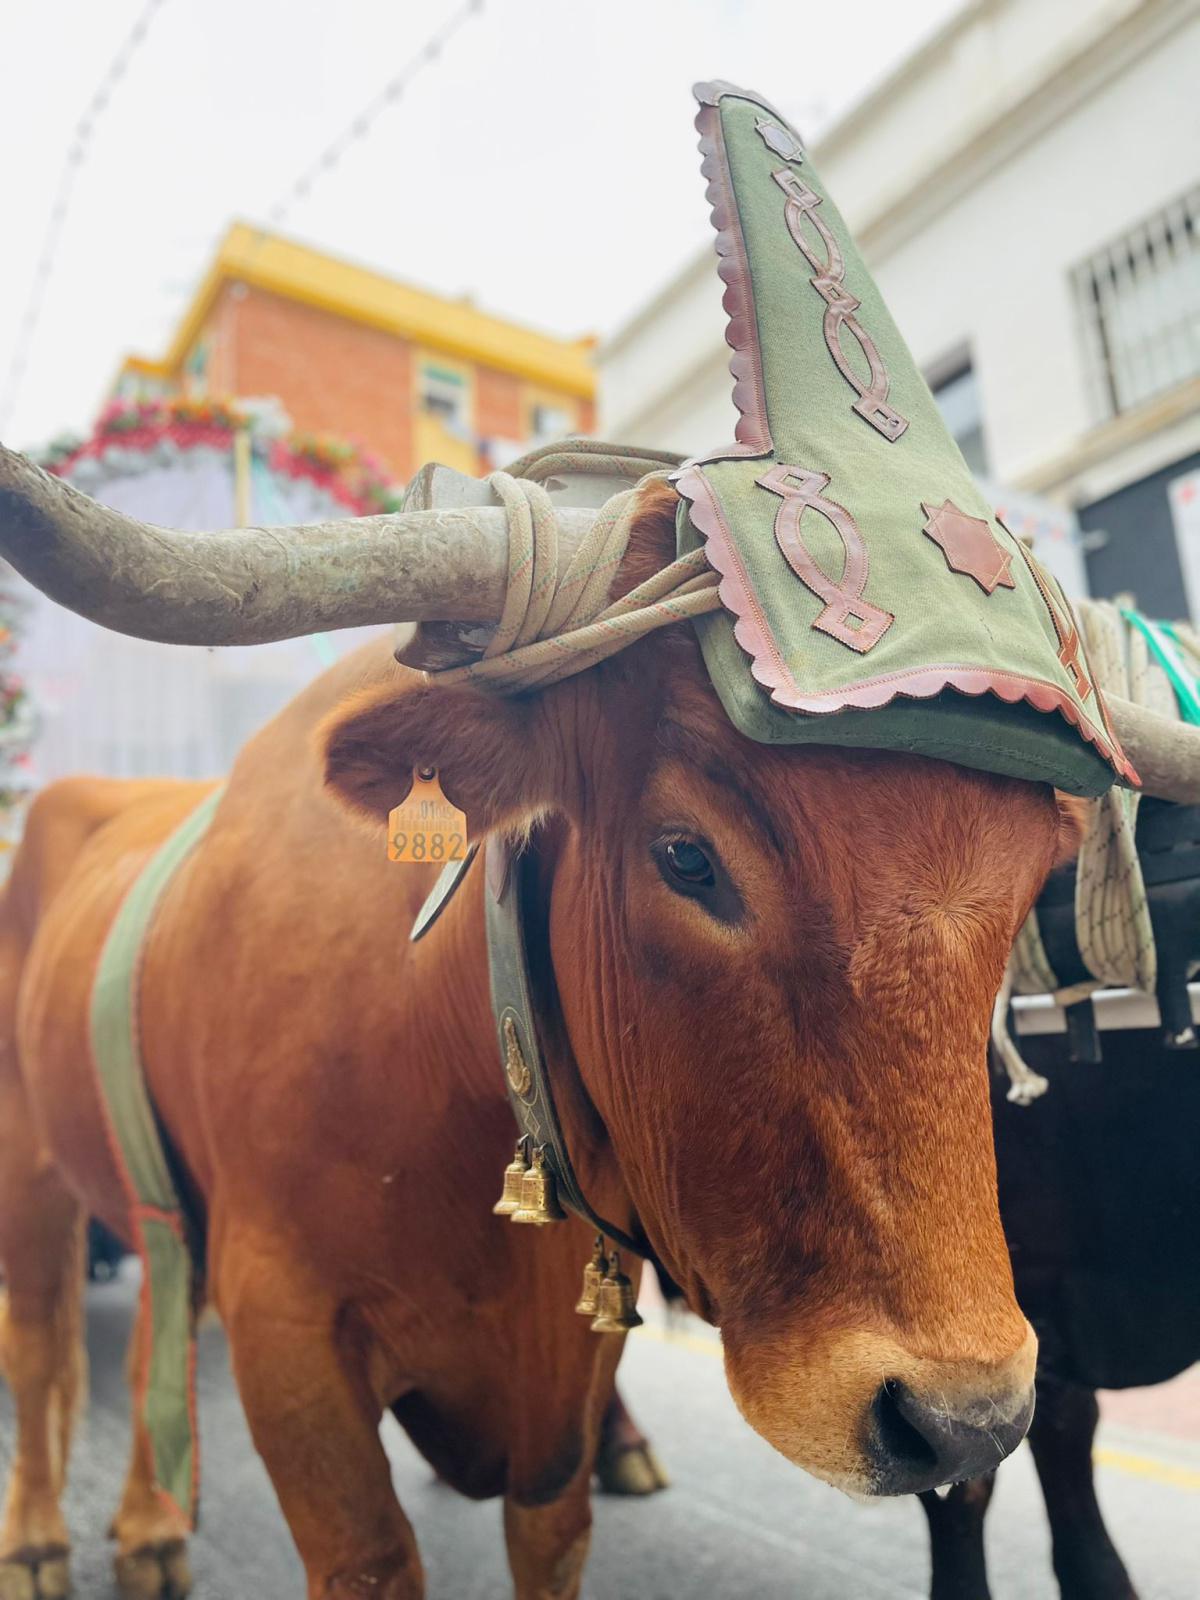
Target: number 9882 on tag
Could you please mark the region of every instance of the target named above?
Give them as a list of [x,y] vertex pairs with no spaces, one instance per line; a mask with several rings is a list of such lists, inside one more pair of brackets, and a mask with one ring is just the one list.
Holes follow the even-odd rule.
[[416,773],[408,797],[390,812],[388,826],[388,857],[393,862],[421,865],[443,865],[464,860],[467,854],[468,842],[465,814],[446,799],[435,774]]

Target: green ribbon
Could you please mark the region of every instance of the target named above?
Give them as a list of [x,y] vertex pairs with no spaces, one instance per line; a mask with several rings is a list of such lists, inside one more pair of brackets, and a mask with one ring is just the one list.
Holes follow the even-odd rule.
[[1181,653],[1181,642],[1172,624],[1154,622],[1131,608],[1121,608],[1121,616],[1142,634],[1154,658],[1166,673],[1176,697],[1182,719],[1192,725],[1200,725],[1200,683],[1185,665]]

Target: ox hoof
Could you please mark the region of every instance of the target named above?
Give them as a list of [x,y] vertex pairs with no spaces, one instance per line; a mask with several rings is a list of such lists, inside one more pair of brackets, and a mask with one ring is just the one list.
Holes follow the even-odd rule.
[[34,1551],[0,1561],[0,1600],[65,1600],[70,1593],[69,1560],[65,1551],[55,1549],[46,1551]]
[[668,1488],[671,1481],[648,1442],[623,1448],[602,1451],[597,1461],[596,1475],[603,1493],[626,1496],[646,1496]]
[[131,1552],[118,1554],[115,1559],[116,1586],[123,1600],[185,1600],[191,1591],[192,1581],[186,1546],[182,1540],[172,1540],[142,1547]]
[[0,1600],[37,1600],[37,1587],[33,1568],[10,1561],[0,1563]]

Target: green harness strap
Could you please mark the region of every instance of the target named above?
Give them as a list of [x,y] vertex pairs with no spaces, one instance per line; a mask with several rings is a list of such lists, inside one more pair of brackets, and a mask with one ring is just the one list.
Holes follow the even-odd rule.
[[205,833],[223,792],[219,789],[210,794],[160,848],[140,874],[118,910],[102,952],[91,999],[90,1030],[93,1058],[114,1152],[121,1167],[143,1269],[143,1308],[149,1308],[150,1346],[134,1375],[135,1403],[149,1434],[156,1486],[195,1524],[199,1461],[194,1399],[193,1264],[186,1237],[184,1211],[174,1184],[145,1080],[139,1041],[138,995],[143,945],[159,901],[179,867]]

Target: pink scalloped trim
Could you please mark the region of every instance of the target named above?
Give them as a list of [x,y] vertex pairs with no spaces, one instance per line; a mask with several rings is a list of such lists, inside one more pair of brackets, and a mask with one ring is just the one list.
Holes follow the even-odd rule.
[[799,689],[779,651],[728,528],[712,487],[698,466],[688,464],[671,478],[679,493],[689,502],[691,521],[704,539],[706,558],[721,576],[718,592],[723,605],[733,618],[735,636],[750,658],[752,676],[773,694],[780,688],[799,693]]
[[[745,244],[730,174],[719,108],[715,101],[702,101],[695,120],[702,157],[701,173],[707,180],[706,194],[716,235],[719,276],[726,286],[722,303],[728,319],[724,336],[732,351],[729,367],[734,383],[732,399],[739,415],[734,435],[744,454],[763,454],[774,448],[767,413],[753,290]],[[708,89],[723,90],[725,86],[697,86],[697,96]]]
[[691,521],[704,539],[706,557],[721,576],[718,591],[723,604],[733,617],[735,638],[750,658],[750,671],[755,680],[769,691],[772,701],[786,709],[822,716],[842,710],[881,708],[896,698],[928,699],[948,688],[973,698],[989,692],[1010,705],[1023,700],[1041,713],[1058,712],[1125,780],[1140,786],[1138,774],[1120,747],[1097,728],[1070,695],[1054,684],[1020,675],[957,664],[936,665],[868,678],[844,689],[815,694],[803,693],[779,652],[710,484],[698,467],[689,465],[673,477],[680,494],[689,502]]

